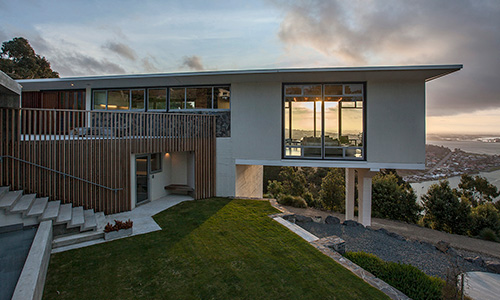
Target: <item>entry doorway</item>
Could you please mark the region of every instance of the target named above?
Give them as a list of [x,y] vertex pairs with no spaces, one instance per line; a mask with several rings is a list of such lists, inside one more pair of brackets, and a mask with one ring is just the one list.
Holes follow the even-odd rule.
[[150,200],[154,200],[154,192],[152,193],[154,186],[152,186],[152,180],[156,174],[162,171],[162,153],[153,153],[149,154],[137,155],[135,159],[136,187],[136,205],[146,202]]
[[149,184],[149,155],[136,156],[136,205],[147,201],[150,197],[149,193],[150,189]]

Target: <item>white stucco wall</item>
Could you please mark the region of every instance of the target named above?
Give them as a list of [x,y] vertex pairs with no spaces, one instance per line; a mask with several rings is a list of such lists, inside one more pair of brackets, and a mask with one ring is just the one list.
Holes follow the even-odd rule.
[[281,95],[282,87],[281,82],[262,82],[254,83],[250,82],[248,83],[239,83],[231,85],[231,136],[232,140],[234,157],[240,159],[268,159],[281,160],[281,135],[282,129],[281,116],[282,112]]
[[232,138],[217,138],[216,143],[216,195],[223,197],[231,197],[235,195],[235,162],[233,153],[232,142]]
[[425,164],[425,83],[416,81],[388,82],[367,82],[367,115],[366,119],[367,157],[367,162],[383,163]]
[[[366,154],[366,162],[353,162],[351,167],[363,167],[368,164],[372,167],[393,167],[393,168],[423,165],[425,161],[425,84],[423,80],[417,81],[368,81],[366,87],[367,92],[366,107],[366,135],[367,139]],[[288,163],[293,160],[281,160],[282,134],[282,82],[277,82],[257,83],[237,83],[231,85],[231,133],[233,156],[237,164],[246,161],[250,164],[266,163],[278,165],[282,162]],[[333,166],[346,167],[341,161],[309,161],[311,166],[318,166],[319,163],[329,167]],[[308,161],[302,160],[301,165],[307,165]],[[219,146],[217,151],[224,151]]]

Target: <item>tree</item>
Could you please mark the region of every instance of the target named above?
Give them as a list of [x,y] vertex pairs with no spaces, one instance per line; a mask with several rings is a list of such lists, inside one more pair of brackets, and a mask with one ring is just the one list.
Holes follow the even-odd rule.
[[416,200],[417,196],[411,187],[403,182],[401,184],[395,173],[387,172],[389,173],[380,173],[373,177],[372,188],[372,209],[374,217],[378,217],[385,218],[413,223],[417,223],[422,208],[417,204]]
[[332,168],[323,179],[321,185],[320,198],[322,202],[324,208],[335,211],[340,212],[345,212],[345,173],[344,169]]
[[465,201],[461,201],[457,195],[456,191],[452,190],[448,181],[444,180],[436,184],[431,185],[427,193],[422,196],[425,215],[423,221],[425,225],[437,230],[442,230],[450,233],[465,234],[469,227],[470,205]]
[[500,231],[500,213],[492,203],[485,203],[478,206],[472,209],[471,218],[471,222],[472,224],[470,232],[471,235],[479,235],[483,229],[488,228],[498,234]]
[[492,184],[485,178],[477,175],[473,177],[467,174],[462,174],[460,182],[458,191],[460,195],[466,197],[470,202],[473,208],[477,206],[488,202],[492,202],[495,198],[499,196],[500,194],[496,186]]
[[54,78],[58,78],[59,74],[51,69],[50,64],[45,58],[35,53],[28,40],[22,37],[17,37],[9,41],[3,42],[2,44],[0,56],[0,69],[9,76],[14,79]]

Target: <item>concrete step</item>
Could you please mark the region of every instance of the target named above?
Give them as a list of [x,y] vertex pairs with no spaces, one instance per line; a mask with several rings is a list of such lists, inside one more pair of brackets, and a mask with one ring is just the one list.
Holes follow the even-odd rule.
[[7,209],[5,210],[10,210],[22,196],[23,191],[20,190],[16,191],[6,192],[0,200],[0,208]]
[[9,190],[9,187],[0,187],[0,198],[1,200],[2,196],[8,192],[9,192],[10,188]]
[[40,221],[50,220],[55,221],[58,216],[60,207],[60,201],[49,201],[45,210],[41,217]]
[[84,225],[84,212],[83,207],[73,207],[72,212],[72,217],[70,221],[67,226],[67,228],[71,228],[80,227]]
[[99,213],[95,213],[97,225],[97,231],[103,231],[106,224],[107,224],[104,212],[97,212]]
[[89,209],[84,211],[84,224],[82,228],[82,231],[87,231],[91,230],[95,231],[97,228],[97,222],[95,214],[93,209]]
[[59,213],[55,223],[56,225],[66,223],[70,221],[72,217],[72,204],[63,204],[61,205],[60,206]]
[[31,208],[26,215],[26,216],[31,217],[40,217],[43,213],[44,212],[48,202],[48,197],[43,197],[45,198],[36,198]]
[[104,234],[103,232],[99,232],[89,231],[91,232],[87,232],[76,234],[65,236],[58,237],[54,238],[52,245],[53,249],[62,247],[81,243],[85,242],[104,238]]
[[31,194],[27,195],[23,195],[12,208],[9,213],[22,213],[24,216],[30,210],[36,198],[36,194]]

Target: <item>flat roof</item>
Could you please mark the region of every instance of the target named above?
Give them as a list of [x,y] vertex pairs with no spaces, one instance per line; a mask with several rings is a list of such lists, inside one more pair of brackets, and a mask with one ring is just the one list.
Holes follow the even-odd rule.
[[6,94],[19,95],[21,94],[21,85],[6,74],[4,72],[0,71],[0,93]]
[[425,65],[403,66],[382,66],[348,67],[300,68],[265,69],[241,70],[231,70],[187,72],[114,75],[70,77],[41,79],[16,80],[23,86],[23,90],[68,89],[81,89],[89,86],[93,88],[136,87],[184,85],[229,84],[235,82],[258,82],[262,81],[299,82],[330,81],[400,80],[422,80],[429,81],[457,71],[464,67],[458,63],[453,65]]

